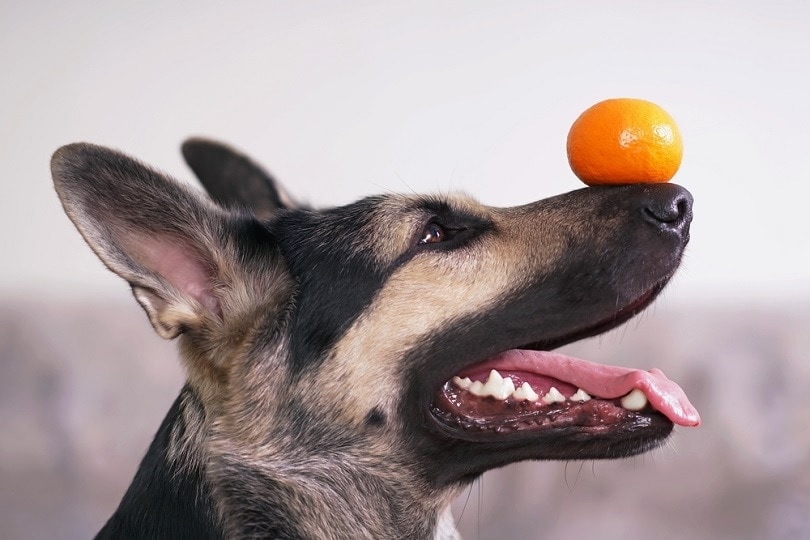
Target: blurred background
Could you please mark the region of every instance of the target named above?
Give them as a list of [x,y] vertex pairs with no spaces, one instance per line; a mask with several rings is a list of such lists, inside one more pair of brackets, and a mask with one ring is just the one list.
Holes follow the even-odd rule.
[[456,503],[455,514],[465,538],[546,538],[577,534],[614,538],[810,538],[810,252],[807,220],[810,101],[810,4],[803,2],[429,2],[136,2],[0,2],[0,161],[3,167],[0,222],[0,538],[86,538],[96,531],[117,505],[159,423],[183,382],[173,344],[157,338],[122,280],[105,271],[62,212],[50,181],[49,158],[58,145],[81,140],[117,147],[184,180],[192,176],[180,159],[179,144],[190,135],[206,135],[231,143],[264,163],[296,196],[318,206],[345,203],[370,193],[464,190],[487,204],[511,206],[581,187],[566,161],[565,140],[570,125],[585,108],[608,97],[641,97],[664,106],[678,122],[686,145],[683,164],[675,179],[695,195],[695,218],[684,266],[660,300],[639,318],[610,334],[569,347],[567,351],[596,361],[664,370],[682,385],[703,416],[703,427],[678,430],[668,446],[645,456],[623,462],[525,463],[489,473]]

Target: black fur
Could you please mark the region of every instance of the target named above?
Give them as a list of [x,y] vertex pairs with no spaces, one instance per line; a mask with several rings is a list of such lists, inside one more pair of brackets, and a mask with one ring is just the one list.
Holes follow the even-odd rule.
[[182,146],[182,152],[185,159],[213,199],[225,207],[235,209],[247,209],[262,219],[269,217],[277,210],[289,208],[286,195],[277,184],[273,176],[246,156],[236,152],[227,146],[211,141],[197,138],[186,141]]
[[294,375],[308,369],[315,369],[327,350],[336,342],[355,319],[368,305],[392,269],[379,267],[374,264],[370,252],[361,248],[361,241],[374,207],[374,199],[367,199],[351,205],[323,212],[295,211],[283,214],[271,225],[290,272],[298,284],[290,358]]

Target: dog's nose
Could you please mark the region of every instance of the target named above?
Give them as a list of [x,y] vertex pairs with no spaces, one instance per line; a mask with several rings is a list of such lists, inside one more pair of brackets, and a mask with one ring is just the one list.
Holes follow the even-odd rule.
[[687,236],[692,216],[692,207],[693,199],[691,194],[684,188],[675,184],[657,184],[645,187],[641,202],[641,209],[643,217],[647,222],[664,231],[670,231],[680,235]]

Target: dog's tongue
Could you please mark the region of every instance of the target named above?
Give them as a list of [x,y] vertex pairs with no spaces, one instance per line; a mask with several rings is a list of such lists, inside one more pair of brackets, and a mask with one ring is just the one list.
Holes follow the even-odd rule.
[[639,389],[644,393],[652,407],[670,419],[673,423],[683,426],[696,426],[700,424],[700,416],[683,391],[676,383],[670,380],[658,369],[646,371],[622,367],[608,366],[579,359],[555,352],[524,350],[507,350],[486,362],[487,367],[501,371],[526,371],[561,380],[582,389],[590,395],[610,399],[622,397],[634,389]]

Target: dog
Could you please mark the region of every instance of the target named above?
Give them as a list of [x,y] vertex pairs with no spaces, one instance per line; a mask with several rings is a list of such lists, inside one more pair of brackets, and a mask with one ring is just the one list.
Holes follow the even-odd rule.
[[616,328],[650,304],[676,271],[688,240],[693,198],[684,188],[672,184],[590,187],[512,208],[487,207],[464,195],[388,195],[368,197],[344,206],[319,210],[298,203],[264,170],[243,154],[216,142],[193,138],[182,146],[185,158],[211,197],[117,151],[81,142],[57,149],[50,163],[56,190],[69,217],[104,265],[127,281],[158,335],[177,340],[187,381],[159,429],[119,507],[99,533],[98,538],[457,538],[449,503],[483,472],[522,460],[571,460],[620,458],[642,453],[663,443],[675,425],[694,426],[701,420],[681,389],[659,372],[604,366],[553,352],[560,346]]

